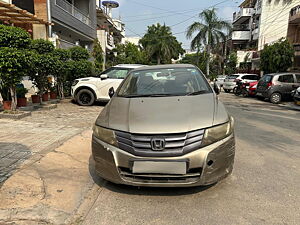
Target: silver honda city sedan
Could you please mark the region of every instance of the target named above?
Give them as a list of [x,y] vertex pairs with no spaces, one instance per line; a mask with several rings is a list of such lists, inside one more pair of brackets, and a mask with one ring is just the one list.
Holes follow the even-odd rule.
[[220,102],[217,95],[219,91],[217,86],[211,87],[202,73],[197,67],[190,65],[177,64],[169,65],[142,67],[131,71],[116,91],[111,88],[109,92],[111,99],[97,119],[93,129],[92,148],[93,157],[95,161],[95,168],[98,175],[105,179],[115,183],[140,186],[177,187],[207,185],[215,183],[232,173],[235,153],[235,142],[233,122],[233,118],[229,116],[222,102]]

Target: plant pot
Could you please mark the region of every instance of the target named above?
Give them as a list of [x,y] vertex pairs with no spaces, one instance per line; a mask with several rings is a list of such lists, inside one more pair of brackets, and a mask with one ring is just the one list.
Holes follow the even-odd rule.
[[27,105],[27,98],[17,98],[17,106],[20,107],[26,107]]
[[50,92],[50,99],[57,99],[57,96],[56,92]]
[[12,102],[10,101],[3,101],[3,106],[4,110],[11,110],[11,106]]
[[31,95],[32,103],[40,103],[40,99],[39,95]]
[[49,94],[48,93],[44,93],[42,96],[42,101],[46,102],[47,101],[49,100]]

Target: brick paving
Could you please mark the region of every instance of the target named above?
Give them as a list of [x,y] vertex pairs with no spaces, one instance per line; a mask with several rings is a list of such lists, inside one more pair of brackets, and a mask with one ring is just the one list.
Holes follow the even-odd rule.
[[68,139],[84,130],[91,128],[103,106],[98,105],[90,107],[82,107],[72,103],[68,99],[60,103],[57,108],[49,111],[37,111],[33,112],[31,117],[27,117],[16,121],[4,119],[0,119],[0,183],[6,180],[25,160],[38,153],[49,150],[54,146],[56,147]]

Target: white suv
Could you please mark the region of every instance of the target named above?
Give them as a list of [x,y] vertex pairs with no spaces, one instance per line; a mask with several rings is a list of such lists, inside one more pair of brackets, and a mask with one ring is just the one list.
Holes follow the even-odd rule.
[[110,100],[108,93],[110,88],[112,87],[116,90],[126,76],[127,76],[128,72],[136,68],[142,67],[144,65],[132,64],[121,64],[110,68],[100,74],[99,73],[99,77],[88,77],[74,80],[72,85],[71,92],[73,99],[80,105],[84,106],[88,106],[92,105],[96,101],[102,101],[106,102]]
[[225,79],[223,84],[223,88],[226,93],[228,93],[236,87],[236,82],[239,81],[243,81],[241,82],[245,83],[249,82],[247,83],[258,81],[260,78],[260,76],[255,74],[231,74],[233,75],[228,75]]

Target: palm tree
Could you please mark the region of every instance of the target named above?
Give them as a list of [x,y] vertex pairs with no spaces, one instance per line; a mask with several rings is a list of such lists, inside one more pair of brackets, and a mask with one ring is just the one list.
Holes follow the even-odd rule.
[[153,25],[148,27],[148,31],[147,32],[140,41],[140,43],[145,51],[146,51],[150,60],[153,59],[158,63],[156,64],[166,63],[170,63],[172,58],[173,59],[177,59],[179,55],[184,53],[184,51],[181,45],[177,40],[175,36],[172,35],[171,28],[165,25],[161,25],[158,23],[157,25]]
[[202,42],[205,47],[205,50],[207,54],[206,71],[206,75],[209,76],[210,62],[210,55],[212,47],[219,43],[225,40],[225,36],[224,29],[230,29],[231,25],[227,22],[218,18],[216,14],[216,9],[208,9],[203,11],[199,14],[199,18],[200,18],[202,22],[195,22],[188,27],[186,36],[190,40],[197,31],[196,36],[192,39],[191,46],[191,50],[195,50]]

